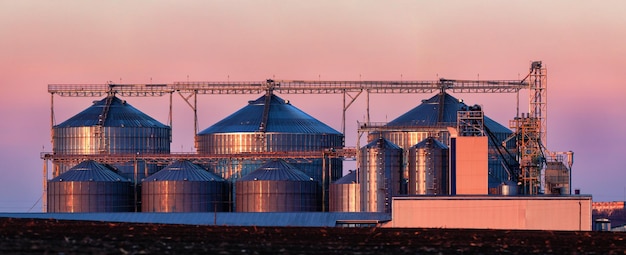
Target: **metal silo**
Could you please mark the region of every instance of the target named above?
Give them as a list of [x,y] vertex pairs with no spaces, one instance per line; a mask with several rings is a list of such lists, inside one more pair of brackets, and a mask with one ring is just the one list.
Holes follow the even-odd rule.
[[517,183],[512,181],[508,181],[501,184],[500,183],[499,190],[500,194],[498,195],[509,196],[514,196],[518,194],[518,189],[519,187]]
[[442,195],[449,194],[448,189],[448,184],[449,170],[448,166],[449,154],[448,147],[436,139],[430,137],[411,147],[408,152],[408,167],[409,171],[408,176],[408,195]]
[[400,194],[400,187],[403,185],[401,176],[402,172],[402,158],[403,150],[398,146],[383,138],[378,138],[360,149],[360,167],[358,176],[361,189],[361,207],[363,212],[391,212],[391,200],[392,196]]
[[[53,153],[58,156],[77,155],[141,154],[166,154],[170,153],[171,128],[159,122],[138,110],[125,101],[111,95],[101,100],[95,101],[93,105],[63,122],[54,126],[52,131],[53,143]],[[134,161],[112,165],[118,169],[121,175],[133,179],[135,170]],[[138,180],[157,171],[156,166],[148,165],[139,161]],[[55,176],[67,170],[72,164],[60,163],[55,171]]]
[[236,212],[287,212],[318,211],[319,186],[317,182],[291,165],[281,160],[272,160],[251,173],[243,177],[237,181],[236,190]]
[[128,212],[133,211],[132,200],[133,190],[131,181],[115,173],[106,167],[93,161],[89,160],[80,163],[64,173],[48,181],[47,188],[48,212]]
[[228,190],[226,181],[220,177],[188,161],[176,161],[158,172],[148,177],[142,183],[142,212],[212,212],[216,211],[220,212],[224,211],[228,208],[225,204]]
[[[204,130],[196,136],[196,145],[199,154],[231,154],[265,152],[317,152],[321,153],[324,149],[343,148],[344,142],[344,136],[339,132],[295,107],[290,102],[270,93],[252,101],[248,101],[248,105]],[[318,158],[287,160],[290,164],[311,177],[321,185],[322,181],[329,183],[340,178],[342,174],[343,164],[341,159],[334,158],[327,161],[327,168],[331,172],[325,181],[322,177],[323,160]],[[210,167],[212,171],[236,185],[237,180],[263,165],[264,161],[251,158],[237,159],[226,158],[218,161]]]
[[329,211],[334,212],[361,212],[360,186],[357,182],[357,171],[351,171],[348,174],[331,184],[329,188]]
[[[433,137],[449,147],[450,134],[447,127],[457,127],[457,112],[467,106],[464,102],[444,92],[436,95],[427,100],[423,100],[421,104],[386,124],[388,128],[406,129],[406,131],[383,131],[382,136],[407,151],[412,146],[420,142],[429,137]],[[484,121],[485,128],[494,136],[495,144],[492,139],[489,139],[489,188],[497,188],[500,183],[509,179],[509,175],[503,165],[506,164],[504,157],[508,157],[507,153],[501,156],[496,147],[506,140],[506,147],[514,156],[516,150],[515,139],[509,139],[513,131],[485,116]],[[408,179],[408,159],[405,159],[403,178]],[[380,136],[380,133],[370,133],[368,140],[372,141]],[[511,158],[507,158],[506,161],[511,161]]]

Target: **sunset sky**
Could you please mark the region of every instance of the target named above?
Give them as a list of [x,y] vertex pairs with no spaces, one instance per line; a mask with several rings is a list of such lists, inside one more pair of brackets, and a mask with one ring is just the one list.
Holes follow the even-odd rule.
[[[516,79],[527,75],[531,61],[541,60],[548,69],[548,148],[554,151],[575,151],[572,187],[593,196],[594,201],[626,200],[626,173],[623,162],[626,140],[626,113],[626,1],[291,1],[0,1],[0,122],[0,211],[41,211],[43,161],[38,154],[43,151],[51,151],[50,132],[50,96],[47,92],[47,84],[104,83],[108,81],[127,83],[168,83],[178,81],[261,81],[266,79],[353,80],[435,80],[439,78],[470,79]],[[308,113],[340,131],[342,99],[340,95],[278,95]],[[227,96],[199,96],[199,128],[203,130],[261,95]],[[432,94],[371,95],[371,121],[389,121],[418,105]],[[516,110],[514,94],[452,94],[470,104],[481,104],[486,114],[507,127]],[[193,149],[193,113],[180,97],[175,97],[172,151],[189,151]],[[167,124],[169,99],[165,98],[125,98],[131,105]],[[55,98],[55,122],[59,123],[90,106],[92,101],[101,98],[60,98]],[[347,113],[346,146],[356,146],[356,120],[363,121],[365,113],[365,100],[361,97]],[[527,92],[521,94],[522,111],[527,111]]]

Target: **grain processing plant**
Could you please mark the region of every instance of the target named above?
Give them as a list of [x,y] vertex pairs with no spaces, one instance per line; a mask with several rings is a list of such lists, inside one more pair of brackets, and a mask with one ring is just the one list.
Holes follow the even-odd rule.
[[[43,206],[46,217],[54,218],[195,224],[303,226],[352,226],[580,230],[591,230],[591,195],[571,194],[573,151],[551,152],[547,147],[547,71],[541,61],[534,61],[524,79],[514,80],[356,81],[316,81],[271,79],[257,82],[179,82],[164,84],[50,84],[47,91],[51,94],[52,152],[42,152],[45,200]],[[528,89],[528,112],[511,114],[510,123],[501,124],[486,116],[480,103],[468,104],[452,94],[460,93],[518,93]],[[313,98],[335,93],[343,96],[341,131],[336,130],[296,107],[298,103],[280,98],[289,94],[310,94]],[[172,102],[177,93],[194,111],[195,153],[170,153]],[[244,107],[199,132],[197,99],[215,95],[243,94],[251,96],[248,102],[233,102]],[[370,94],[411,94],[423,101],[412,109],[388,122],[369,121]],[[169,123],[164,124],[131,106],[128,97],[169,97]],[[54,123],[54,97],[92,97],[97,99],[83,111],[58,124]],[[360,97],[366,97],[366,120],[358,123],[356,145],[345,145],[346,110]],[[356,161],[356,170],[343,169],[345,160]]]

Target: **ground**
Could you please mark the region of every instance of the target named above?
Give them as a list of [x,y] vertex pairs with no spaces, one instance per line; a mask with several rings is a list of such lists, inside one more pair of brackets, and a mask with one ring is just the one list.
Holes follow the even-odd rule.
[[401,229],[379,228],[313,228],[291,227],[242,227],[142,224],[24,219],[0,218],[0,254],[408,254],[626,254],[626,233],[601,232],[521,231],[448,229]]

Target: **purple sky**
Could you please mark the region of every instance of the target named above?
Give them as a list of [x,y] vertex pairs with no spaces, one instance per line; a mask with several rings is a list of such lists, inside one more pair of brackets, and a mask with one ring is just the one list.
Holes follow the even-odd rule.
[[[595,201],[626,200],[626,186],[621,153],[624,149],[626,122],[624,94],[626,77],[626,2],[618,1],[242,1],[0,1],[0,105],[0,211],[39,211],[38,199],[42,196],[42,160],[38,157],[41,150],[50,151],[50,96],[47,92],[47,83],[103,83],[110,81],[128,83],[164,83],[188,80],[220,81],[280,79],[345,80],[435,80],[439,77],[465,79],[515,79],[526,74],[532,60],[542,60],[548,69],[548,146],[553,151],[575,151],[573,187],[593,196]],[[341,121],[341,95],[280,95],[299,108],[339,130]],[[199,129],[204,129],[243,106],[258,95],[241,96],[200,96]],[[372,95],[371,121],[390,121],[433,95]],[[506,126],[515,113],[515,96],[511,94],[453,94],[469,104],[482,104],[487,115]],[[191,111],[180,98],[175,98],[173,151],[190,151],[193,145],[193,124]],[[134,106],[162,122],[167,123],[168,98],[125,98]],[[56,122],[61,122],[89,106],[95,98],[55,98]],[[355,146],[357,120],[364,120],[365,100],[361,97],[348,112],[347,146]],[[522,111],[526,111],[526,93],[522,93]]]

